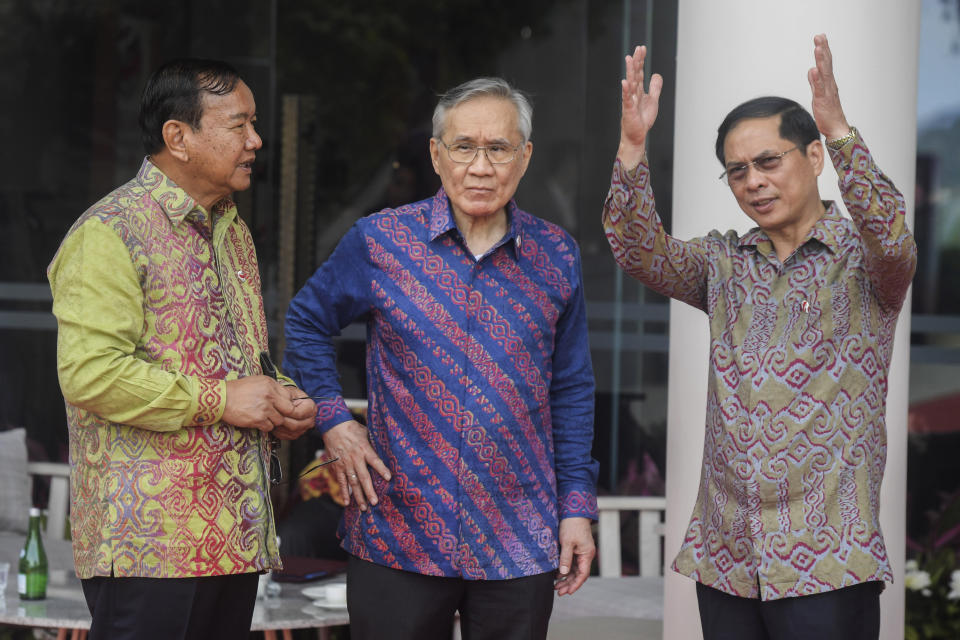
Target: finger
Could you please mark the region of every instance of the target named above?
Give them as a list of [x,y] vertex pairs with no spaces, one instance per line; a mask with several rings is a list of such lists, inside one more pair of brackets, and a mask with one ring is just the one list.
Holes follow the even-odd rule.
[[378,504],[378,498],[373,483],[372,478],[366,469],[361,469],[358,474],[358,478],[363,494],[370,505],[374,505]]
[[263,410],[261,418],[255,422],[255,426],[257,429],[265,433],[271,433],[276,427],[276,426],[283,423],[283,417],[274,410],[272,406],[269,406]]
[[342,461],[335,464],[335,473],[337,482],[340,488],[341,497],[344,504],[347,505],[350,503],[350,497],[348,477],[345,465],[343,462],[343,456],[341,451],[330,448],[331,455],[338,457]]
[[283,424],[285,419],[284,415],[279,412],[274,406],[269,406],[265,411],[266,416],[265,417],[267,421],[271,424],[271,429],[272,429]]
[[625,77],[621,80],[622,94],[622,98],[624,105],[631,105],[636,91],[635,72],[632,63],[631,56],[626,56]]
[[627,91],[632,95],[636,93],[641,81],[642,71],[642,58],[643,54],[642,47],[637,46],[633,54],[626,56],[625,60],[626,86]]
[[566,542],[561,542],[561,549],[558,570],[558,572],[561,578],[568,578],[571,570],[573,558],[573,545]]
[[317,412],[317,407],[313,400],[308,399],[306,400],[297,400],[293,401],[293,409],[287,417],[297,420],[314,419]]
[[378,501],[373,483],[373,477],[369,470],[371,468],[385,480],[389,481],[392,476],[390,470],[369,444],[365,444],[364,449],[364,463],[358,471],[360,480],[365,492],[371,504],[376,505]]
[[274,435],[281,439],[288,440],[293,440],[298,438],[315,425],[313,419],[303,419],[297,420],[287,417],[282,425],[278,425],[274,430]]
[[346,472],[338,474],[338,481],[340,485],[341,496],[343,501],[344,505],[349,505],[351,500],[350,487],[347,479]]
[[814,96],[818,95],[819,91],[818,83],[819,81],[819,74],[815,68],[808,69],[808,82],[810,86],[812,92]]
[[659,74],[654,74],[651,78],[650,85],[648,92],[649,96],[658,102],[661,94],[663,83],[663,77]]
[[645,73],[644,68],[646,52],[646,46],[639,46],[636,50],[634,58],[635,74],[635,80],[636,84],[635,88],[635,92],[638,98],[642,96],[644,92]]
[[594,553],[583,553],[575,555],[575,560],[577,567],[572,580],[568,580],[567,593],[572,594],[582,586],[589,577],[591,563]]
[[819,35],[819,47],[823,64],[823,68],[827,75],[832,75],[832,53],[827,38],[824,33]]
[[294,405],[290,396],[283,386],[276,382],[276,387],[275,391],[271,396],[271,400],[276,410],[283,415],[290,415],[294,410]]
[[824,86],[828,86],[832,83],[835,83],[833,72],[832,54],[826,40],[826,37],[821,35],[814,41],[818,43],[815,49],[815,55],[816,67],[820,81]]
[[367,507],[366,490],[361,481],[361,473],[366,475],[369,480],[369,476],[361,465],[352,466],[348,471],[348,481],[353,497],[356,501],[361,511],[366,511]]
[[283,440],[292,440],[296,439],[300,435],[293,432],[285,425],[281,425],[274,428],[271,434],[278,439]]
[[376,454],[371,447],[369,454],[366,459],[367,464],[372,467],[382,478],[389,481],[391,479],[392,475],[389,469],[383,461]]

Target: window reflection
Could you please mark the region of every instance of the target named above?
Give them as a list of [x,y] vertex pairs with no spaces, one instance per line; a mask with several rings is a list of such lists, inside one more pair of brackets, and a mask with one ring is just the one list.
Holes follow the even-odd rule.
[[[308,277],[358,216],[432,195],[440,185],[428,158],[429,121],[438,92],[477,75],[502,75],[531,95],[535,108],[532,163],[516,197],[521,207],[567,228],[582,246],[597,391],[596,456],[602,463],[601,482],[604,492],[661,493],[665,439],[667,302],[622,276],[611,257],[598,220],[616,148],[619,120],[619,82],[624,51],[637,42],[652,42],[654,70],[671,75],[676,45],[676,2],[577,0],[428,0],[399,3],[337,3],[326,0],[180,0],[172,5],[125,0],[55,3],[14,0],[0,4],[0,134],[8,151],[0,156],[0,337],[0,425],[26,425],[36,445],[35,458],[65,459],[66,434],[55,369],[55,329],[44,271],[67,228],[92,203],[135,174],[142,157],[137,126],[139,91],[148,74],[162,61],[182,55],[223,58],[237,66],[255,94],[264,148],[258,156],[252,189],[237,196],[239,207],[256,237],[273,339],[278,340],[287,299]],[[673,97],[669,87],[662,100],[659,126],[652,137],[662,217],[670,224]],[[363,328],[351,327],[340,344],[346,393],[363,396]]]
[[941,522],[942,509],[951,496],[960,492],[960,467],[955,463],[960,450],[960,322],[960,202],[960,92],[960,5],[956,0],[923,0],[918,75],[918,126],[915,225],[920,260],[913,291],[909,426],[907,533],[912,545],[911,554],[923,546]]

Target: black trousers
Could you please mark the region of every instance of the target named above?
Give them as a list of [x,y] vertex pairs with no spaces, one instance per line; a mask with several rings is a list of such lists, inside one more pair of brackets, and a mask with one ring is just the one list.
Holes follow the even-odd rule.
[[884,586],[882,582],[868,582],[820,594],[765,601],[734,596],[698,583],[697,594],[704,640],[878,640],[880,621],[879,597]]
[[259,576],[256,572],[235,575],[189,578],[139,578],[98,577],[80,580],[92,619],[88,640],[246,640],[249,636]]
[[462,640],[540,640],[545,639],[554,598],[554,572],[508,580],[470,580],[422,575],[381,566],[351,556],[348,564],[347,585],[351,640],[450,640],[455,611],[460,611]]

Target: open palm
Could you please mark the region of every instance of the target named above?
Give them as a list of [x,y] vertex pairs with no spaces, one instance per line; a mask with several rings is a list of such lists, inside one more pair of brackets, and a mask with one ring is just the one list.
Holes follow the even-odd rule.
[[644,145],[648,131],[652,128],[659,110],[659,100],[663,82],[662,76],[654,73],[651,78],[648,91],[644,91],[644,64],[646,53],[646,46],[638,46],[632,55],[626,56],[626,77],[621,81],[622,99],[621,143],[640,147]]

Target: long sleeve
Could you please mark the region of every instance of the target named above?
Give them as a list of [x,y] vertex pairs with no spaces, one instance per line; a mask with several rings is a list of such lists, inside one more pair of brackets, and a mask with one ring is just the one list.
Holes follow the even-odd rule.
[[331,256],[313,275],[296,295],[289,306],[285,324],[286,346],[283,363],[286,371],[306,393],[314,397],[318,406],[317,425],[322,432],[347,420],[353,419],[344,402],[336,368],[336,353],[333,339],[340,335],[341,330],[370,309],[366,296],[371,288],[365,257],[367,253],[362,230],[355,224],[341,241]]
[[703,310],[707,304],[706,281],[710,255],[704,240],[681,241],[667,234],[657,213],[650,178],[649,168],[642,162],[631,175],[618,159],[614,166],[611,184],[603,209],[603,223],[607,239],[617,262],[625,272],[661,294],[677,299]]
[[888,311],[898,312],[913,276],[917,262],[917,245],[906,224],[906,211],[904,198],[892,182],[876,165],[859,133],[853,142],[839,150],[829,149],[830,155],[838,174],[838,182],[843,200],[863,240],[864,254],[868,275],[882,307]]
[[570,303],[558,320],[553,362],[553,378],[550,388],[551,413],[554,439],[559,513],[560,518],[577,517],[597,518],[596,487],[599,465],[591,456],[594,418],[594,391],[595,385],[588,341],[587,319],[579,254],[577,254],[575,273],[578,279]]
[[125,245],[115,232],[95,220],[89,220],[67,237],[48,271],[54,301],[53,310],[58,322],[57,367],[62,390],[66,401],[111,421],[157,431],[172,431],[181,427],[215,423],[221,419],[226,401],[226,389],[224,380],[189,376],[137,357],[136,352],[144,324],[143,291]]

